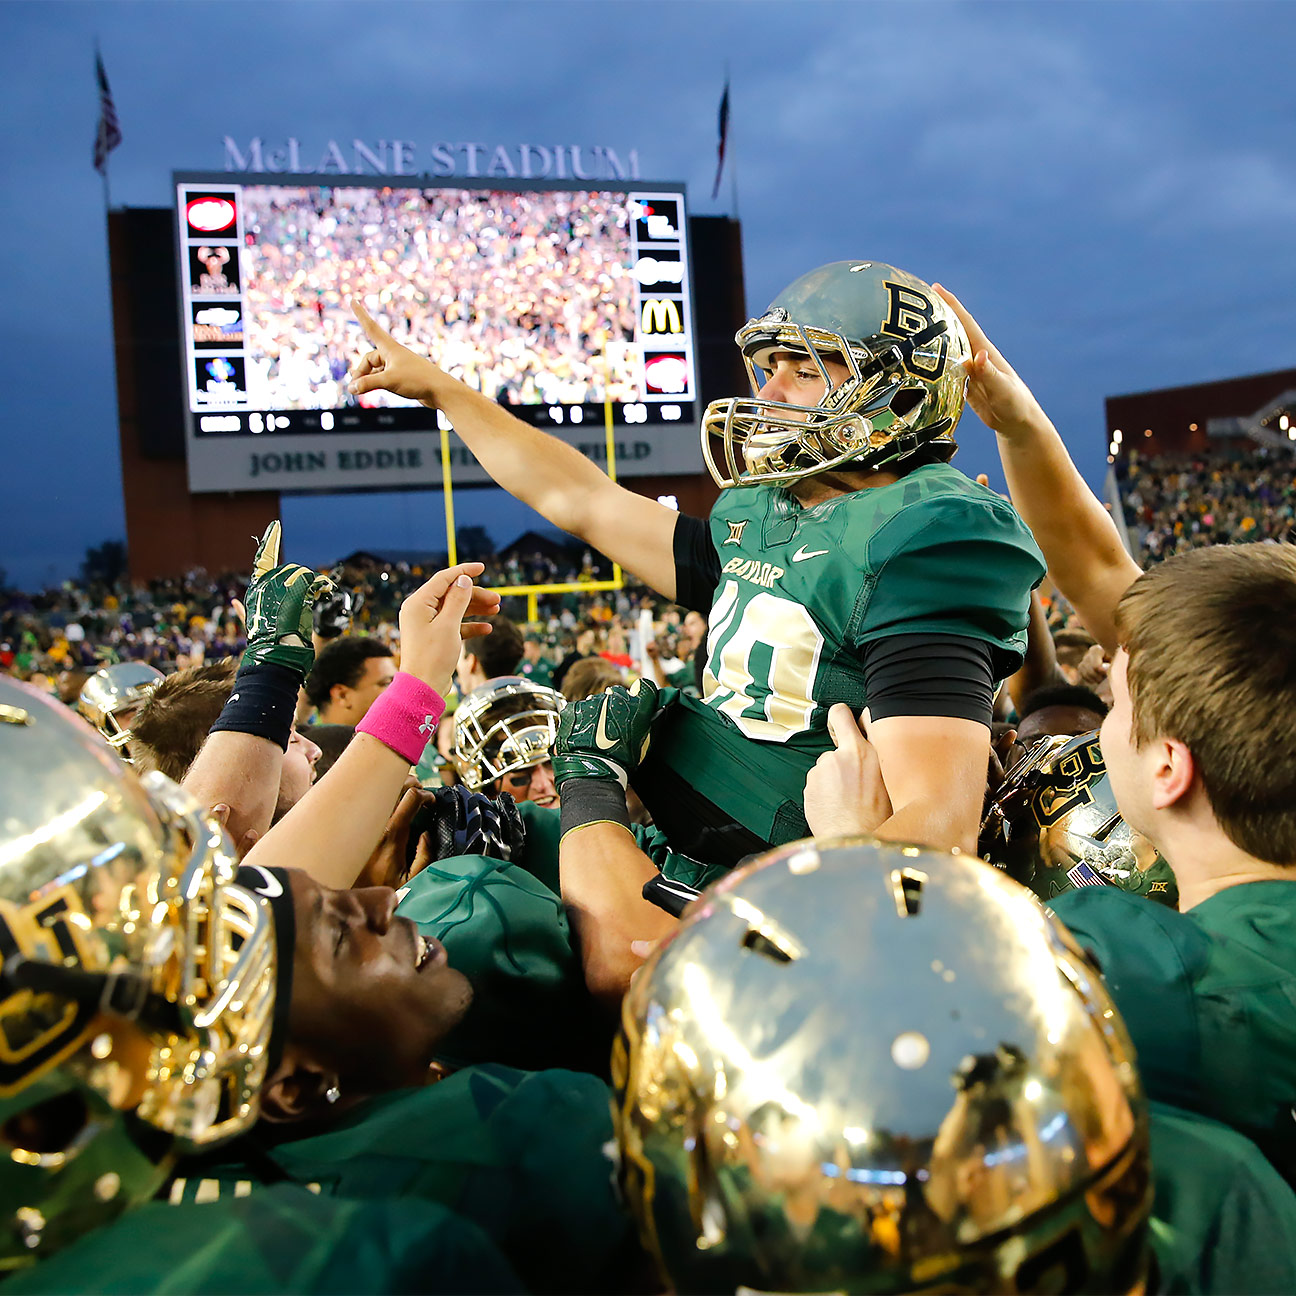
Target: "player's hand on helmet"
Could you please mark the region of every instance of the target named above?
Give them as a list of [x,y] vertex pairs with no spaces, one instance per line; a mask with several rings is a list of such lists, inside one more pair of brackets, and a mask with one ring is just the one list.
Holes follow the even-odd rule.
[[876,751],[866,737],[868,719],[865,711],[858,722],[848,706],[840,703],[830,707],[826,723],[835,749],[821,755],[807,777],[804,802],[806,818],[813,836],[823,838],[872,834],[892,813],[892,806],[883,779]]
[[1032,432],[1042,424],[1050,427],[1049,420],[1031,391],[1007,362],[957,297],[938,283],[932,287],[956,313],[967,334],[973,357],[964,364],[968,377],[967,402],[982,421],[995,432],[1008,436]]
[[577,778],[591,778],[615,781],[623,788],[648,751],[653,724],[664,708],[665,703],[657,686],[644,678],[629,687],[615,686],[606,691],[567,705],[561,715],[554,751],[554,782],[560,793],[564,781]]
[[425,357],[420,356],[398,342],[371,317],[358,297],[349,303],[372,348],[364,353],[351,371],[349,389],[354,396],[381,389],[420,402],[434,403],[434,383],[438,377],[445,378],[444,372]]
[[281,524],[275,520],[267,529],[259,544],[245,601],[247,644],[244,660],[253,663],[273,663],[295,671],[304,679],[314,663],[312,608],[317,598],[333,589],[333,582],[327,577],[301,564],[280,564]]
[[401,638],[401,669],[425,682],[444,697],[448,692],[452,676],[459,659],[461,640],[490,633],[489,624],[463,619],[467,617],[489,615],[499,611],[498,593],[473,585],[474,578],[484,572],[484,563],[470,562],[442,570],[404,600],[399,615]]

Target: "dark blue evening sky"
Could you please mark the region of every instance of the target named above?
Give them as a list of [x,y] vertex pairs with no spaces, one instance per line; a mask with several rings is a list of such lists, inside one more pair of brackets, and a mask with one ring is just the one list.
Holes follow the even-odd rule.
[[[0,98],[3,132],[0,349],[6,362],[0,565],[25,586],[70,576],[88,545],[123,534],[102,187],[90,159],[98,108],[92,45],[99,39],[125,137],[110,161],[114,204],[166,206],[172,169],[220,169],[223,137],[301,138],[308,149],[330,138],[568,142],[639,150],[643,177],[687,180],[695,212],[729,211],[730,187],[712,204],[717,106],[727,61],[732,72],[732,147],[744,233],[748,307],[758,309],[788,280],[817,263],[851,256],[887,261],[956,289],[1041,397],[1091,483],[1105,474],[1104,396],[1291,366],[1296,359],[1296,117],[1288,55],[1296,35],[1296,7],[1288,3],[946,3],[707,3],[703,0],[606,3],[117,3],[0,5]],[[290,556],[320,564],[354,547],[435,547],[444,535],[438,494],[288,499],[283,504]],[[525,510],[493,491],[457,496],[459,521],[484,524],[501,543],[532,523]],[[959,466],[999,474],[992,439],[969,413],[961,426]]]

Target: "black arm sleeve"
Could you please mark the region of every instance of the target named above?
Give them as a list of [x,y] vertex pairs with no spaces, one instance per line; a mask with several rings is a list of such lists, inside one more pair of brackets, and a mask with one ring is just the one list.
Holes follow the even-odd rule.
[[673,550],[676,572],[676,602],[687,609],[708,615],[714,600],[714,592],[721,574],[721,563],[706,520],[680,514],[673,535]]
[[972,720],[990,726],[993,711],[994,691],[991,644],[975,638],[935,634],[895,635],[869,641],[862,647],[867,701],[872,720],[893,716],[944,716]]

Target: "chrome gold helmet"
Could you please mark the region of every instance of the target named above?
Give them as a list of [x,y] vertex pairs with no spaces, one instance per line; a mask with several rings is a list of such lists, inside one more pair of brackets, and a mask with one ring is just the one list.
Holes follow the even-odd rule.
[[[751,381],[754,396],[713,401],[704,413],[701,431],[703,455],[713,478],[722,487],[761,482],[786,483],[835,468],[874,469],[903,463],[921,450],[947,461],[957,448],[952,435],[963,409],[966,381],[963,365],[972,355],[963,327],[949,306],[922,280],[889,266],[867,261],[844,261],[827,264],[801,277],[777,296],[764,315],[747,323],[736,335]],[[817,405],[810,408],[764,399],[759,395],[772,369],[771,356],[780,350],[793,353],[816,365],[828,389]],[[823,361],[833,358],[849,367],[849,376],[834,389]],[[719,441],[720,463],[712,441]]]
[[76,708],[108,741],[125,758],[129,739],[129,719],[148,699],[164,677],[162,672],[143,662],[123,662],[97,670],[83,685]]
[[158,773],[136,777],[89,727],[52,699],[13,681],[0,680],[0,1123],[0,1273],[29,1262],[156,1193],[173,1158],[249,1128],[256,1118],[275,1001],[273,933],[268,905],[231,883],[238,865],[222,833],[182,790]]
[[1109,884],[1177,908],[1178,892],[1174,873],[1149,840],[1126,823],[1116,804],[1095,730],[1078,736],[1042,737],[1011,766],[981,827],[978,853],[1046,901],[1079,886]]
[[1128,1036],[1100,980],[1070,937],[1033,896],[997,871],[967,857],[858,839],[792,844],[736,870],[697,900],[631,984],[612,1061],[623,1189],[666,1281],[678,1292],[1127,1292],[1142,1278],[1150,1196],[1146,1113]]
[[527,768],[550,759],[557,732],[559,715],[566,703],[562,693],[517,676],[496,678],[469,693],[454,713],[454,763],[462,781],[473,792],[508,773]]

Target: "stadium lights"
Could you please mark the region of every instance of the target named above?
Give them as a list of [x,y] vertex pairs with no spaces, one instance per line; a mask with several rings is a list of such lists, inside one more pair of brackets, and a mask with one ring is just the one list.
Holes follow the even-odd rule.
[[1121,429],[1113,429],[1112,438],[1114,444],[1119,445],[1121,444],[1123,436]]
[[1285,413],[1279,417],[1279,428],[1284,431],[1289,431],[1290,421],[1289,416]]

